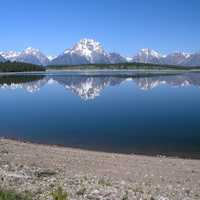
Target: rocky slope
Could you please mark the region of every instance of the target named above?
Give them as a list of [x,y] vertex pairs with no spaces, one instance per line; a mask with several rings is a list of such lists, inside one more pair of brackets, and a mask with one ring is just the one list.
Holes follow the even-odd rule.
[[5,62],[7,60],[2,56],[0,54],[0,62]]

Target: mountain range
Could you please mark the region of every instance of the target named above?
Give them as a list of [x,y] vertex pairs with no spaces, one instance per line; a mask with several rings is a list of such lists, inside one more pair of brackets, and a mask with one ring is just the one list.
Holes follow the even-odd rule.
[[158,52],[151,49],[145,48],[147,49],[142,49],[135,55],[126,58],[119,54],[114,52],[110,53],[106,51],[100,43],[92,39],[82,39],[71,48],[66,49],[64,52],[57,56],[47,56],[38,49],[35,49],[30,47],[26,49],[21,52],[11,51],[4,52],[0,52],[0,62],[5,62],[5,60],[22,62],[40,65],[46,66],[49,65],[70,65],[93,64],[113,64],[129,62],[147,63],[158,64],[164,64],[186,66],[200,66],[200,53],[196,53],[190,54],[182,52],[177,52],[166,55],[163,55]]

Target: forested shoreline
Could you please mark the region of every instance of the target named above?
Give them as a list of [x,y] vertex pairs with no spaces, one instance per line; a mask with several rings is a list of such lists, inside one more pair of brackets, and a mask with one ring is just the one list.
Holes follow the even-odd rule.
[[200,67],[191,67],[183,66],[167,65],[156,64],[146,63],[129,63],[109,64],[93,64],[73,65],[50,65],[45,67],[43,66],[26,63],[18,62],[12,62],[8,61],[6,62],[1,62],[0,65],[0,72],[32,72],[36,71],[57,70],[107,70],[155,70],[199,70],[200,68]]
[[129,70],[133,69],[134,70],[144,69],[145,70],[196,70],[200,69],[200,67],[189,67],[185,66],[167,65],[158,64],[144,63],[120,63],[118,64],[93,64],[75,65],[50,65],[46,67],[49,70],[69,70],[78,69],[76,70],[93,69],[95,70],[104,69]]
[[13,62],[7,61],[9,62],[0,63],[0,72],[22,72],[41,71],[45,71],[45,68],[42,66],[26,63],[17,62]]

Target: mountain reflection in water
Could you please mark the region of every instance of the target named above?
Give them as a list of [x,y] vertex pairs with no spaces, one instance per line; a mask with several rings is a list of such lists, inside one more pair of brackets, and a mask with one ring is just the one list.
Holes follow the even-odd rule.
[[145,75],[141,77],[135,76],[122,76],[124,75],[117,76],[113,75],[113,76],[109,75],[109,76],[104,75],[100,76],[92,75],[66,75],[68,74],[60,75],[53,74],[41,75],[14,75],[0,76],[0,89],[12,89],[22,88],[31,93],[39,91],[41,88],[47,84],[58,84],[62,85],[65,89],[70,91],[84,100],[89,100],[94,99],[99,96],[104,89],[109,86],[113,86],[118,85],[125,81],[133,81],[140,89],[145,90],[150,90],[159,86],[166,84],[172,87],[176,87],[195,86],[200,87],[200,73],[183,73],[185,74],[173,75],[165,75],[149,76],[145,77]]

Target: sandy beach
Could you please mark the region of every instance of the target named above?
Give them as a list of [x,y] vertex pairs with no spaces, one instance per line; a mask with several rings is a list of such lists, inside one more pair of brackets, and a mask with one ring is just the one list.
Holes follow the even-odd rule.
[[0,139],[0,184],[3,189],[11,189],[21,193],[28,191],[33,195],[34,199],[51,199],[50,193],[60,185],[69,195],[70,199],[89,199],[116,200],[120,199],[163,200],[200,200],[200,160],[193,160],[162,157],[154,157],[134,155],[128,155],[105,153],[95,152],[69,148],[25,143],[12,140]]

